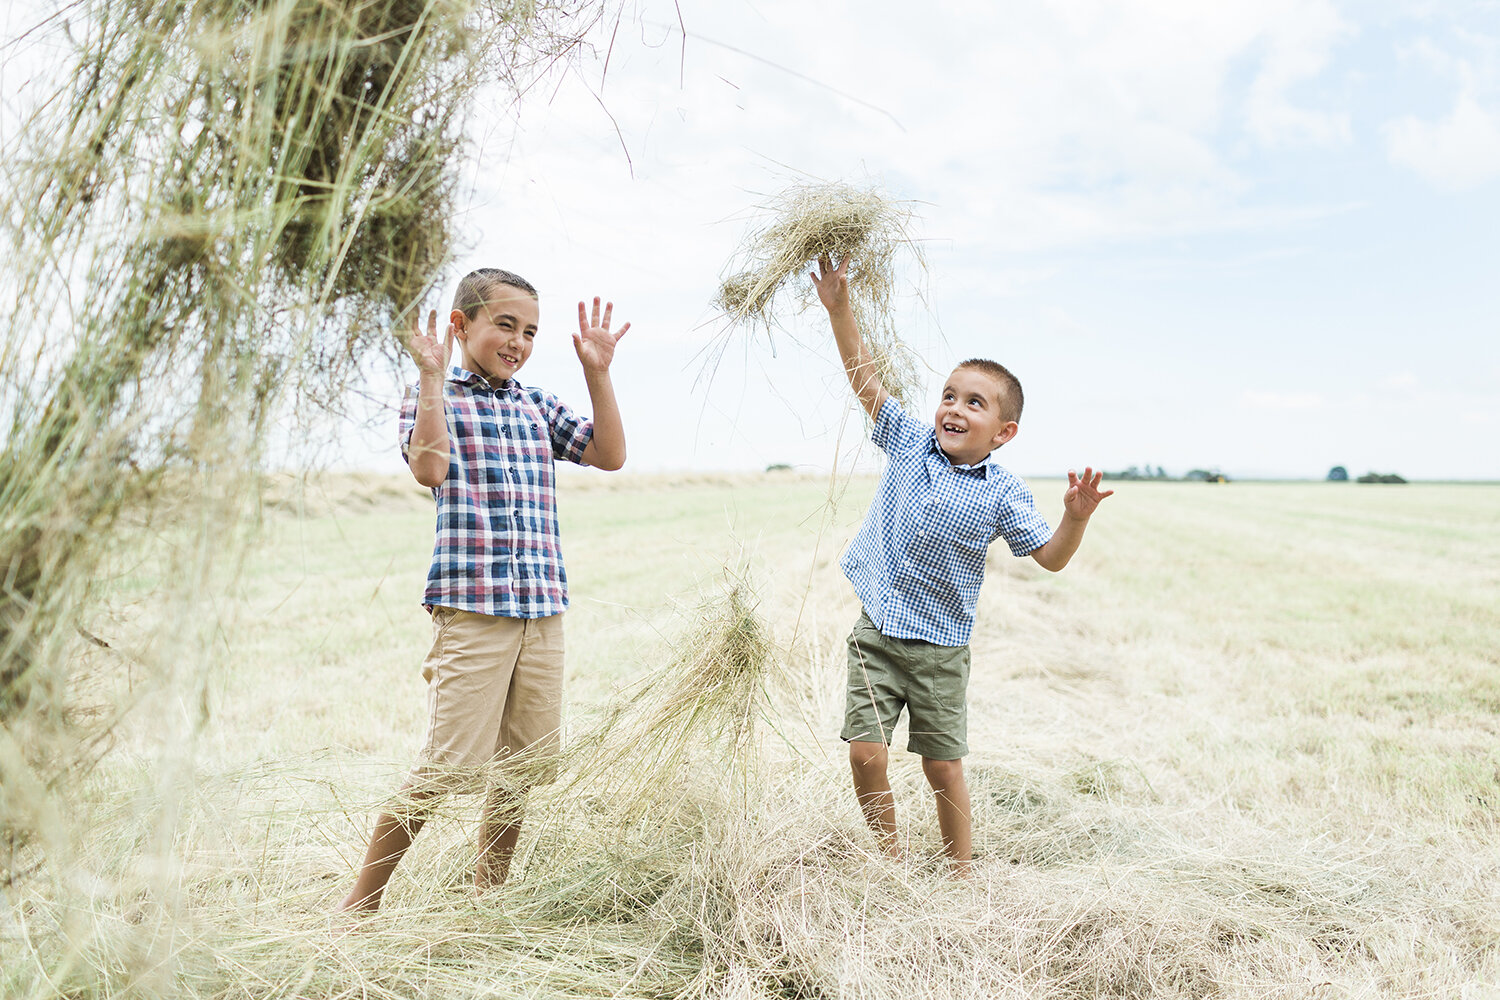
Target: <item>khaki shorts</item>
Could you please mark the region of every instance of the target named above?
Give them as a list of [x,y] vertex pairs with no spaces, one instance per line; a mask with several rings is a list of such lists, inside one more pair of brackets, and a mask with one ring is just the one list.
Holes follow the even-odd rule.
[[561,615],[532,619],[491,616],[440,606],[432,609],[434,639],[421,671],[428,684],[428,725],[418,772],[433,778],[442,773],[456,790],[469,787],[485,766],[503,760],[522,785],[546,783],[555,778],[555,757],[561,747],[561,720],[564,645]]
[[934,760],[957,760],[968,754],[966,692],[970,669],[969,646],[941,646],[921,640],[894,638],[882,634],[862,611],[848,639],[848,683],[842,739],[888,743],[903,707],[909,712],[908,750]]

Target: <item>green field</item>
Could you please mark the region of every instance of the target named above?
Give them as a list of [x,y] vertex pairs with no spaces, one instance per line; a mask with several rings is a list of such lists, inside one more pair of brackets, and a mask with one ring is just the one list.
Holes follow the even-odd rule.
[[[586,771],[537,796],[511,884],[484,898],[466,889],[476,802],[456,799],[419,839],[377,917],[355,934],[333,934],[327,915],[350,883],[372,817],[416,753],[426,709],[419,667],[430,633],[418,599],[431,543],[431,501],[409,481],[327,477],[299,490],[283,483],[241,572],[213,600],[221,622],[206,686],[154,694],[124,721],[75,806],[90,835],[69,870],[11,885],[0,940],[4,996],[443,997],[1483,997],[1500,990],[1500,486],[1128,483],[1101,508],[1075,561],[1059,576],[993,551],[973,643],[970,738],[977,878],[966,884],[944,875],[931,800],[912,755],[892,755],[906,862],[878,858],[854,806],[839,730],[844,637],[859,609],[836,564],[874,485],[787,475],[675,477],[568,475],[560,502],[573,605],[568,617],[570,733],[586,742],[615,704],[644,722],[613,773]],[[754,739],[727,740],[718,702],[670,734],[650,727],[652,697],[683,681],[718,605],[736,580],[753,598],[775,649],[753,706]],[[182,625],[153,618],[151,570],[122,577],[111,605],[126,645]],[[1041,511],[1056,520],[1063,484],[1036,481]],[[163,737],[177,716],[202,720],[189,739]]]

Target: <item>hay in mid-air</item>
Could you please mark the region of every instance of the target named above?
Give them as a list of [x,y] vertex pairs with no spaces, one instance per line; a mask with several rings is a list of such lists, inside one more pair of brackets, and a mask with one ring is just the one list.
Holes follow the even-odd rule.
[[[903,256],[908,255],[919,267],[925,266],[919,246],[908,234],[913,215],[908,203],[896,201],[875,189],[837,182],[796,185],[783,191],[765,207],[771,221],[748,234],[722,280],[712,304],[727,316],[730,326],[765,331],[768,335],[777,325],[778,309],[788,304],[801,309],[816,300],[808,275],[822,256],[836,263],[847,258],[851,306],[886,389],[904,403],[910,403],[921,389],[920,362],[894,330],[889,314]],[[709,361],[715,364],[728,340],[720,340]]]
[[[0,710],[0,924],[7,894],[25,892],[37,931],[0,928],[0,945],[18,939],[38,972],[38,996],[87,992],[67,977],[82,966],[111,971],[139,995],[178,994],[178,838],[196,746],[212,722],[210,686],[223,661],[222,600],[256,527],[263,471],[285,423],[296,423],[295,441],[332,433],[361,384],[403,356],[397,332],[449,263],[470,110],[481,86],[500,81],[519,97],[555,63],[563,65],[606,11],[603,0],[194,0],[95,0],[37,6],[36,23],[6,45],[26,79],[5,136],[0,211],[6,293],[0,300]],[[162,766],[142,768],[127,800],[143,803],[142,860],[111,891],[152,902],[107,943],[55,928],[96,906],[94,773],[120,732],[151,716]],[[131,592],[139,566],[164,567],[148,598]],[[19,965],[0,951],[0,995],[26,997],[8,976]]]

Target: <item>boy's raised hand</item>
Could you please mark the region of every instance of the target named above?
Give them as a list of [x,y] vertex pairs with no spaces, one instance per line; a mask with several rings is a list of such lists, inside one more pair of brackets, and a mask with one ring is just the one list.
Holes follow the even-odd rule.
[[818,297],[825,309],[831,312],[842,306],[847,306],[849,302],[848,285],[846,274],[849,259],[847,255],[835,268],[826,254],[818,257],[818,271],[810,275],[814,284]]
[[444,342],[439,343],[437,337],[437,310],[430,310],[428,317],[426,336],[421,331],[419,313],[413,315],[411,328],[404,340],[404,345],[423,375],[441,375],[445,373],[452,350],[455,328],[449,324]]
[[578,307],[579,331],[573,335],[575,349],[586,372],[607,372],[612,361],[616,345],[630,327],[629,321],[614,334],[609,331],[613,306],[612,302],[605,302],[601,319],[601,299],[597,295],[593,300],[591,317],[586,311],[586,304],[580,300]]
[[1100,491],[1098,487],[1102,479],[1102,472],[1096,473],[1090,467],[1086,467],[1083,476],[1079,477],[1075,470],[1070,469],[1068,473],[1069,483],[1063,498],[1065,512],[1074,519],[1085,520],[1093,514],[1102,500],[1114,494],[1113,490]]

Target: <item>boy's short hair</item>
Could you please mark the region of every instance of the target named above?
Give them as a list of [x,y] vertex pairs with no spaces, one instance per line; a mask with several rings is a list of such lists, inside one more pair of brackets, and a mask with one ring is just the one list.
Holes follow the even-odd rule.
[[1001,398],[999,402],[1002,417],[1006,420],[1019,422],[1024,404],[1024,396],[1021,384],[1014,374],[1002,365],[992,360],[980,358],[971,358],[960,363],[957,368],[979,371],[995,380],[1001,389]]
[[515,287],[528,293],[534,298],[539,298],[537,291],[531,283],[517,274],[498,268],[480,268],[470,272],[461,279],[454,297],[452,308],[463,312],[469,320],[476,319],[479,309],[488,303],[498,289],[503,286]]

